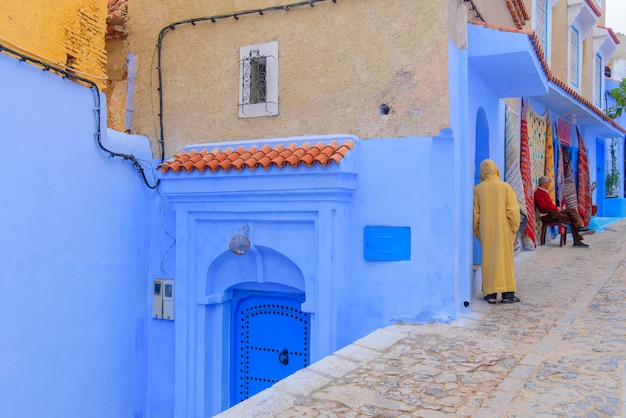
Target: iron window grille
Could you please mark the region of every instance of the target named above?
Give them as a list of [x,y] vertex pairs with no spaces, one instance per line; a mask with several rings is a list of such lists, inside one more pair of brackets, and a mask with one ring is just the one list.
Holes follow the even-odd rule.
[[243,66],[243,99],[242,104],[249,104],[266,103],[266,89],[267,57],[261,56],[258,49],[250,50],[250,56],[244,60],[242,64]]
[[278,115],[278,107],[277,80],[278,76],[277,41],[263,44],[240,48],[239,116],[243,118]]

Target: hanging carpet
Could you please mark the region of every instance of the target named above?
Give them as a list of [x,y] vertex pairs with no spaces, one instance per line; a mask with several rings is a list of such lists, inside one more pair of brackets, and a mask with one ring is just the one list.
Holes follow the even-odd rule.
[[[563,160],[563,155],[568,151],[564,151],[563,146],[557,144],[556,149],[556,203],[558,207],[565,207],[565,164]],[[554,132],[556,132],[558,126],[554,125]]]
[[545,151],[545,168],[544,175],[551,180],[548,191],[553,202],[555,202],[556,195],[555,194],[555,186],[554,157],[553,139],[551,126],[550,119],[548,111],[546,111],[546,128]]
[[531,156],[528,135],[528,130],[526,118],[526,111],[524,101],[522,98],[521,131],[521,144],[520,148],[521,152],[520,167],[525,197],[527,220],[525,231],[527,240],[525,243],[530,250],[536,248],[535,220],[534,201],[531,167]]
[[522,213],[526,214],[526,205],[524,191],[524,185],[522,179],[520,164],[521,155],[520,154],[521,141],[520,134],[520,115],[516,113],[507,105],[505,115],[505,150],[506,154],[505,169],[505,181],[513,187]]
[[556,182],[556,203],[558,207],[563,207],[565,203],[565,192],[564,194],[565,186],[565,166],[563,160],[564,150],[563,152],[562,147],[557,145],[556,152],[557,161]]
[[527,115],[526,113],[528,138],[530,150],[531,166],[532,182],[533,190],[536,188],[539,177],[544,176],[546,165],[545,161],[546,147],[546,115],[542,116],[536,113],[532,108],[528,102],[527,105]]
[[592,208],[589,167],[588,159],[583,139],[579,131],[578,127],[576,127],[576,131],[578,139],[578,210],[584,222],[584,225],[587,226],[590,220]]
[[522,179],[520,165],[520,148],[521,144],[520,131],[520,116],[516,113],[507,104],[505,112],[505,181],[511,185],[515,193],[520,208],[521,216],[520,227],[514,242],[514,251],[516,255],[520,253],[522,240],[527,220],[526,200],[525,202],[524,185]]
[[565,207],[578,209],[578,199],[576,191],[576,185],[575,183],[573,169],[571,156],[568,150],[565,146],[561,146],[561,152],[563,159],[562,159],[564,167],[564,177],[563,194],[565,201]]

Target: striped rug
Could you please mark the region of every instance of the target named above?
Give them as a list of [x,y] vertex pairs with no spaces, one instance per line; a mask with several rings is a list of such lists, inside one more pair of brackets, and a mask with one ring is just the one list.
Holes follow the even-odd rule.
[[526,224],[526,207],[524,191],[524,186],[522,180],[520,166],[520,115],[507,105],[505,111],[505,181],[511,185],[515,192],[520,209],[521,222],[514,241],[514,252],[515,256],[520,254],[522,246],[522,241]]
[[547,110],[546,112],[546,128],[545,151],[545,176],[549,178],[551,181],[548,191],[553,202],[555,202],[556,195],[555,194],[555,186],[554,157],[553,139],[550,118]]
[[564,191],[565,187],[565,167],[563,159],[564,159],[564,152],[561,146],[557,146],[556,151],[557,164],[556,179],[556,202],[559,207],[563,207],[565,203],[565,195]]
[[526,215],[526,207],[524,191],[524,185],[522,179],[520,165],[520,115],[515,112],[507,104],[505,112],[505,177],[505,181],[511,185],[514,190],[522,213]]
[[527,237],[530,242],[529,249],[532,244],[532,249],[536,248],[535,219],[533,187],[531,169],[531,159],[527,124],[526,117],[526,110],[523,98],[522,101],[521,128],[521,154],[520,167],[524,190],[526,206],[527,220],[528,220],[525,231]]
[[590,184],[589,164],[584,141],[579,131],[578,127],[576,127],[578,142],[578,208],[585,225],[586,227],[590,220],[592,208],[592,204]]
[[574,176],[573,169],[573,164],[571,156],[566,146],[561,146],[561,154],[563,155],[564,175],[564,182],[563,193],[566,203],[565,207],[578,209],[578,201]]

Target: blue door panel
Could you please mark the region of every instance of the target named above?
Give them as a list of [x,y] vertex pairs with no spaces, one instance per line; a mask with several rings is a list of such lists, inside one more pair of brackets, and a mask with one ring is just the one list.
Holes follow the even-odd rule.
[[286,377],[304,367],[302,353],[296,354],[292,351],[288,351],[273,349],[258,349],[256,350],[251,350],[250,357],[250,362],[248,370],[248,377],[253,380],[261,380],[266,379],[274,383]]
[[250,292],[239,296],[235,304],[233,316],[235,326],[233,350],[233,366],[231,393],[232,404],[238,403],[271,386],[278,381],[309,365],[309,338],[310,334],[309,315],[300,311],[301,299],[295,296],[283,294],[257,293]]

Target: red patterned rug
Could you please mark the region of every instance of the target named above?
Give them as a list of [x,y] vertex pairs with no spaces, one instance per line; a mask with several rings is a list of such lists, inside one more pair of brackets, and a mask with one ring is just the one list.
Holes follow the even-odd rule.
[[586,150],[583,139],[579,131],[578,126],[576,129],[578,140],[578,210],[584,222],[585,226],[587,226],[591,217],[592,205],[590,183],[589,165]]
[[560,146],[562,157],[562,161],[564,168],[564,180],[562,190],[564,200],[566,208],[573,208],[578,209],[578,200],[573,169],[573,164],[570,152],[568,150],[566,146]]
[[534,198],[531,169],[531,159],[527,125],[526,118],[526,110],[523,98],[522,100],[521,131],[521,157],[520,166],[526,204],[528,222],[525,230],[526,234],[536,248]]

